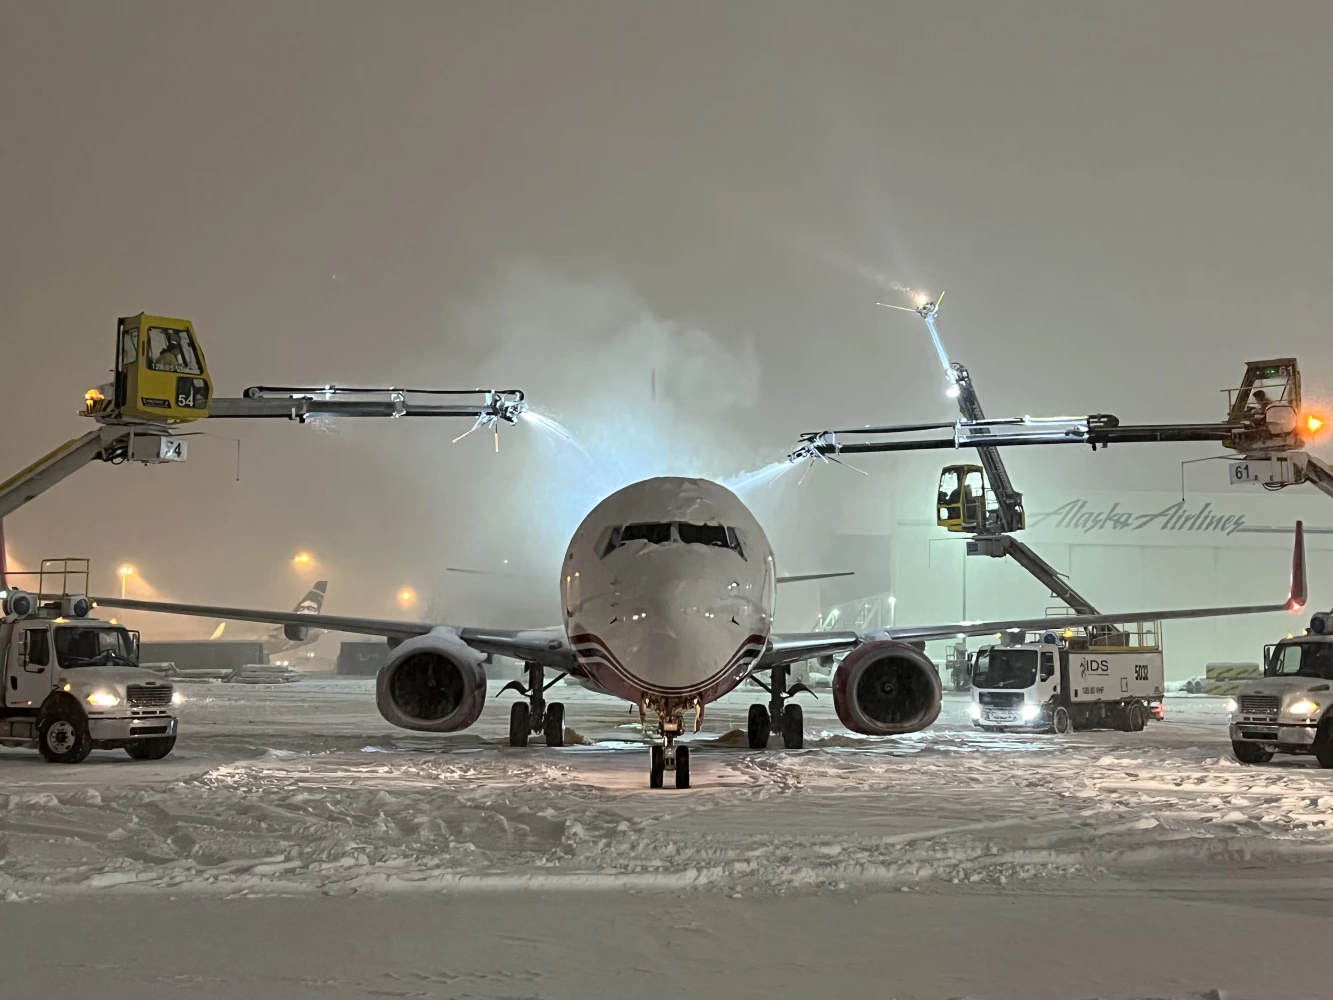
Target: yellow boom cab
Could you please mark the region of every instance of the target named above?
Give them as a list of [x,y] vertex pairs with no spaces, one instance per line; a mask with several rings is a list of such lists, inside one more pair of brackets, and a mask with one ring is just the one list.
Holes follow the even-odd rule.
[[122,416],[153,421],[183,422],[207,417],[212,387],[203,353],[190,321],[142,314],[118,320],[117,351],[115,374],[115,407]]
[[937,500],[937,524],[952,532],[985,533],[989,522],[995,519],[993,513],[998,508],[993,492],[988,489],[983,468],[976,465],[951,465],[943,468],[940,475]]

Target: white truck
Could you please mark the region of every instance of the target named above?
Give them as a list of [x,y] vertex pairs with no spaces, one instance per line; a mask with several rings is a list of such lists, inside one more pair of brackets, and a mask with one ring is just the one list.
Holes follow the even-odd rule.
[[1229,731],[1235,758],[1245,764],[1268,763],[1276,753],[1314,755],[1323,768],[1333,768],[1333,611],[1314,614],[1305,632],[1265,648],[1264,677],[1242,682],[1236,694],[1228,700]]
[[79,763],[94,749],[124,748],[131,758],[154,761],[170,754],[177,737],[176,705],[182,700],[167,680],[137,666],[137,635],[117,624],[91,617],[92,606],[86,595],[64,593],[51,599],[38,592],[4,589],[0,621],[0,662],[3,696],[0,700],[0,746],[37,748],[49,762]]
[[976,653],[972,664],[970,713],[974,726],[989,731],[1038,731],[1064,733],[1074,729],[1105,728],[1141,731],[1150,718],[1163,719],[1164,674],[1159,625],[1154,622],[1115,625],[1037,634],[1007,634],[999,644],[982,647]]

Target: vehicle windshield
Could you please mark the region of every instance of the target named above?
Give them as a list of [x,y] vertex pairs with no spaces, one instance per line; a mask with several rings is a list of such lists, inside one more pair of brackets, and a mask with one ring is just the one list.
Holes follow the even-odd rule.
[[1035,682],[1038,661],[1037,650],[997,647],[981,650],[977,653],[972,678],[973,687],[981,689],[1025,689]]
[[114,665],[137,666],[133,658],[133,647],[128,631],[123,628],[64,626],[54,630],[54,641],[59,667],[66,668]]
[[158,327],[148,327],[148,349],[146,357],[149,368],[156,371],[174,372],[193,375],[203,374],[193,340],[188,330]]
[[1274,650],[1265,671],[1265,676],[1302,676],[1333,680],[1333,642],[1302,642],[1281,643]]

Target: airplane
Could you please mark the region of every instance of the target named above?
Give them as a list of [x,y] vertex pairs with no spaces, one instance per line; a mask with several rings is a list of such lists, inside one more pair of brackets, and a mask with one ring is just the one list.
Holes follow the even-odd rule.
[[[262,639],[265,652],[271,655],[286,652],[315,642],[324,630],[288,625],[272,628]],[[328,581],[317,581],[293,609],[292,614],[308,615],[320,613],[326,594]],[[209,638],[216,639],[221,637],[226,625],[224,620]]]
[[546,689],[568,674],[587,686],[637,705],[646,732],[649,713],[658,719],[650,750],[649,787],[662,788],[665,770],[673,770],[676,788],[689,788],[689,746],[676,744],[690,713],[697,733],[707,706],[756,674],[769,673],[770,704],[750,706],[749,745],[762,749],[775,727],[789,749],[802,746],[802,709],[789,701],[802,687],[785,688],[790,664],[844,653],[833,680],[833,699],[840,721],[855,733],[878,736],[916,732],[936,721],[943,695],[934,665],[913,642],[945,637],[1297,610],[1306,602],[1303,527],[1297,522],[1289,596],[1277,604],[893,627],[865,632],[773,633],[772,627],[777,577],[773,550],[755,516],[733,492],[705,479],[658,477],[628,485],[598,503],[573,533],[560,570],[562,626],[535,630],[506,630],[346,616],[293,613],[95,597],[99,606],[252,621],[297,628],[314,627],[386,637],[392,650],[376,679],[377,709],[393,725],[418,732],[457,732],[474,724],[481,714],[487,692],[483,660],[491,654],[527,662],[529,685],[513,684],[528,699],[511,705],[510,744],[527,745],[529,733],[544,732],[548,746],[564,745],[564,706],[543,701]]

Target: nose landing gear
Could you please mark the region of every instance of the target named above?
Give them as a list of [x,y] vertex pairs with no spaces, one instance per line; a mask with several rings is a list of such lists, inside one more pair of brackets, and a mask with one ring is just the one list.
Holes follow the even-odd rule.
[[674,771],[675,788],[687,790],[690,786],[690,754],[688,746],[677,746],[676,741],[683,731],[683,713],[680,707],[654,707],[658,717],[658,734],[664,742],[660,744],[654,742],[650,748],[650,789],[663,788],[665,771]]
[[528,746],[530,734],[543,733],[548,747],[564,747],[564,704],[559,702],[546,704],[544,696],[546,690],[566,676],[563,672],[544,684],[544,669],[539,663],[527,662],[526,667],[528,678],[527,686],[516,680],[505,684],[500,693],[512,689],[527,698],[527,702],[515,702],[511,707],[509,733],[510,746]]
[[766,749],[771,734],[782,735],[784,748],[799,749],[803,747],[803,712],[801,706],[787,702],[799,693],[815,694],[803,683],[797,683],[787,686],[790,668],[787,664],[772,667],[769,683],[765,683],[756,676],[754,680],[770,694],[770,700],[767,706],[761,703],[750,706],[747,724],[748,743],[751,749]]

